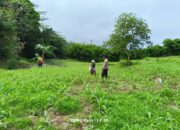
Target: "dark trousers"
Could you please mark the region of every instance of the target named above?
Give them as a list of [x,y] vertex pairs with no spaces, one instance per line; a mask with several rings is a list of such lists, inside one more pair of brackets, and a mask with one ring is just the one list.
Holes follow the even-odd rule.
[[43,64],[42,63],[38,63],[38,67],[42,67]]
[[102,72],[102,78],[105,78],[103,77],[107,78],[108,74],[108,69],[103,69]]

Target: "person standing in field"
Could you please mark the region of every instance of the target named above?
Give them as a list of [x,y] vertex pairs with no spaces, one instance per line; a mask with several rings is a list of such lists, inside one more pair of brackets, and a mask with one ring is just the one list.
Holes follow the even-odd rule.
[[91,62],[90,71],[91,75],[95,75],[96,77],[96,65],[95,60],[92,60]]
[[42,67],[44,62],[43,58],[40,56],[38,56],[37,61],[38,67]]
[[104,61],[102,69],[102,78],[105,78],[103,77],[107,78],[108,76],[108,66],[109,62],[107,56],[104,56]]

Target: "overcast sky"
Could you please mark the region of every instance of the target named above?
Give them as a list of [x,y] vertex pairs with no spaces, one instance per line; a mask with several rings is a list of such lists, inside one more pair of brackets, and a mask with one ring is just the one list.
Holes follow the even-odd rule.
[[36,5],[38,5],[37,9],[43,11],[48,11],[46,16],[50,19],[44,22],[55,30],[65,37],[68,41],[83,42],[89,42],[93,41],[93,43],[101,44],[108,39],[114,28],[115,19],[119,15],[124,12],[131,12],[135,13],[139,17],[145,19],[149,26],[152,31],[151,40],[156,44],[160,44],[166,38],[180,38],[180,0],[30,0]]

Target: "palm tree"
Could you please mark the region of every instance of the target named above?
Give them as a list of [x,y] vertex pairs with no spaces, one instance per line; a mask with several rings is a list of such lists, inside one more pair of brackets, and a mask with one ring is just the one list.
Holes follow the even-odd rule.
[[55,50],[56,48],[52,46],[48,46],[40,44],[37,44],[35,47],[36,50],[40,50],[42,53],[42,57],[44,60],[44,56],[45,54],[54,55],[55,56],[53,52],[54,48]]

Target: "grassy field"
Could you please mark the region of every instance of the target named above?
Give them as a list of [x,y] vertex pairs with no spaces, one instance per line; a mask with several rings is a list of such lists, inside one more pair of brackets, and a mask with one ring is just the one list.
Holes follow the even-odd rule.
[[169,57],[167,58],[146,58],[142,60],[133,61],[133,65],[129,67],[125,67],[120,63],[110,62],[108,79],[104,81],[101,78],[101,71],[102,63],[97,63],[97,76],[95,77],[90,75],[88,71],[89,63],[78,62],[69,60],[51,60],[47,66],[42,68],[34,67],[30,69],[18,70],[0,70],[0,129],[5,130],[53,130],[60,129],[74,130],[78,129],[117,130],[121,129],[126,130],[176,130],[180,129],[180,57]]

